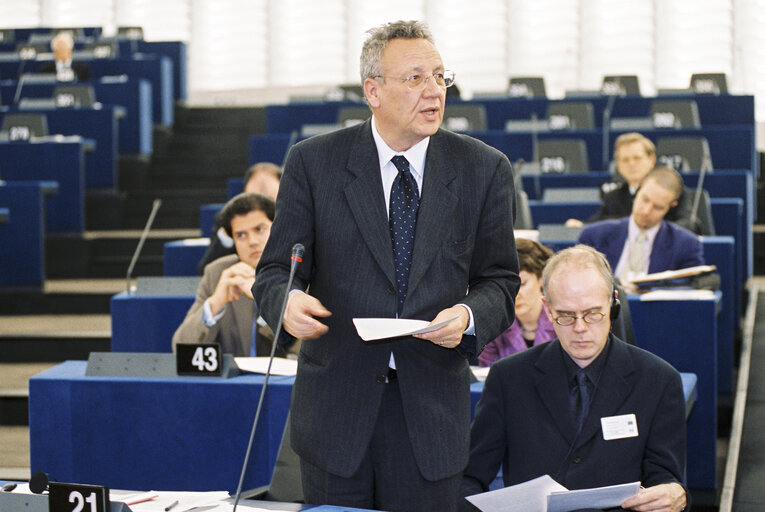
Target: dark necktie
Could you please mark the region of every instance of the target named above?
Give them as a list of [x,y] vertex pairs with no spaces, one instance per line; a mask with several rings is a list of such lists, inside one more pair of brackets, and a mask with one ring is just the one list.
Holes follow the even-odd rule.
[[396,275],[396,284],[398,304],[397,313],[401,314],[406,295],[413,250],[416,220],[419,202],[418,186],[411,173],[409,163],[405,157],[398,155],[391,159],[398,170],[398,174],[393,183],[390,196],[389,221],[392,241]]
[[571,402],[576,405],[571,408],[575,411],[576,429],[576,435],[578,436],[581,430],[584,421],[588,414],[590,402],[590,392],[588,387],[587,376],[583,368],[577,371],[576,377],[577,385],[572,389],[571,396]]

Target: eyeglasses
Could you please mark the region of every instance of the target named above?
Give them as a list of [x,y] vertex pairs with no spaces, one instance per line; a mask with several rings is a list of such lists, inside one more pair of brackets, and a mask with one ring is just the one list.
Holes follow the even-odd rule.
[[[453,85],[456,74],[450,70],[445,70],[445,71],[426,76],[421,74],[414,74],[404,78],[396,78],[405,83],[408,88],[413,90],[421,88],[425,86],[430,78],[433,78],[435,82],[438,86],[447,88]],[[385,78],[385,75],[376,75],[371,78]]]
[[606,314],[602,312],[588,312],[581,316],[570,315],[566,314],[561,315],[553,319],[559,326],[570,326],[575,324],[577,319],[581,318],[586,324],[596,324],[602,321]]

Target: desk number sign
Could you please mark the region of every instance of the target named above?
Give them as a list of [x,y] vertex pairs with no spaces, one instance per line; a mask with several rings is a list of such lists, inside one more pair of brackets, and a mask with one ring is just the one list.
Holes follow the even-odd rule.
[[219,344],[183,344],[179,343],[176,347],[177,356],[176,360],[177,364],[177,371],[178,375],[196,376],[221,376],[222,357]]
[[49,482],[49,512],[107,512],[110,510],[109,494],[109,489],[103,486],[72,484],[67,483]]

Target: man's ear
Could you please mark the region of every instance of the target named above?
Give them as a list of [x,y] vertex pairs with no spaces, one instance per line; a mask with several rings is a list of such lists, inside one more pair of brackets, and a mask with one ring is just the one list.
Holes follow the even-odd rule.
[[545,305],[544,309],[546,313],[549,320],[553,322],[553,319],[550,306],[545,296],[543,294],[541,298],[544,307]]
[[379,91],[379,85],[376,79],[368,77],[364,80],[363,87],[364,93],[367,101],[370,107],[374,108],[378,108],[380,106]]

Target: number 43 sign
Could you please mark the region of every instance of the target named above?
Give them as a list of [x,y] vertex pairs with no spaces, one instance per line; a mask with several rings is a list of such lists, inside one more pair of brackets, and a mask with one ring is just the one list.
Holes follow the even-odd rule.
[[177,358],[176,359],[178,375],[215,376],[221,375],[221,353],[219,344],[185,344],[179,343],[176,347]]
[[107,512],[110,510],[109,501],[109,488],[102,486],[73,484],[49,482],[49,512]]

